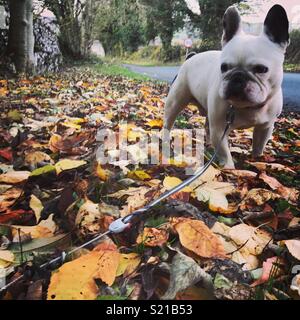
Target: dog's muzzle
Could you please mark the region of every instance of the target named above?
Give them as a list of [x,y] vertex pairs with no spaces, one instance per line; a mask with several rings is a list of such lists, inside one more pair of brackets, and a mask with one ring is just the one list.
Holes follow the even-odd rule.
[[241,71],[235,71],[228,76],[226,80],[228,81],[228,85],[225,92],[225,99],[230,99],[235,98],[242,99],[246,99],[245,89],[249,80],[251,79],[249,77],[245,72]]

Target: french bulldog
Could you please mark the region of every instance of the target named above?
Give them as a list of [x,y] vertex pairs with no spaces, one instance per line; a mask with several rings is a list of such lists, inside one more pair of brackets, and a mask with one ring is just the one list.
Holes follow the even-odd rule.
[[[236,8],[232,6],[226,10],[223,21],[222,51],[209,51],[197,54],[186,61],[180,69],[177,77],[171,88],[165,104],[164,121],[164,128],[170,131],[177,116],[190,102],[199,106],[200,114],[207,116],[211,144],[216,148],[220,141],[226,126],[226,117],[229,106],[233,106],[235,115],[231,129],[243,129],[254,127],[253,136],[253,158],[262,156],[265,146],[272,135],[275,121],[282,111],[283,103],[282,85],[283,77],[283,65],[286,49],[289,43],[289,23],[285,9],[281,5],[276,5],[271,8],[266,17],[263,30],[259,36],[245,34],[242,29],[241,18]],[[228,141],[229,130],[219,147],[218,156],[220,165],[226,168],[234,168],[234,163],[230,151]]]

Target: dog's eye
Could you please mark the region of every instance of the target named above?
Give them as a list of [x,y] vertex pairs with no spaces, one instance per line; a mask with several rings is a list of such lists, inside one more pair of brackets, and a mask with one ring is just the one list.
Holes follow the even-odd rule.
[[259,74],[267,73],[269,71],[268,67],[267,67],[263,65],[257,65],[253,67],[253,72]]
[[228,71],[229,69],[229,65],[225,63],[222,63],[221,68],[221,72],[224,73]]

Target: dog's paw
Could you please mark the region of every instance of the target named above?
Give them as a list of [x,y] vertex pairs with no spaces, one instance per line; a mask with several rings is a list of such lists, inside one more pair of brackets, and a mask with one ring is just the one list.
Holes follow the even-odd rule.
[[228,160],[226,161],[219,161],[219,164],[221,168],[226,169],[235,169],[235,165],[233,161],[232,160]]

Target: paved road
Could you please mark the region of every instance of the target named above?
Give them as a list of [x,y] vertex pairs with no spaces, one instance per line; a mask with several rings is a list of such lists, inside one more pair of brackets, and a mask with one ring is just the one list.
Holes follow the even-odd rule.
[[[284,105],[290,109],[300,111],[300,73],[285,73],[284,76],[283,88],[284,96]],[[177,74],[180,67],[175,66],[173,67],[149,67],[125,64],[124,66],[133,71],[142,74],[146,75],[154,79],[171,82]]]

